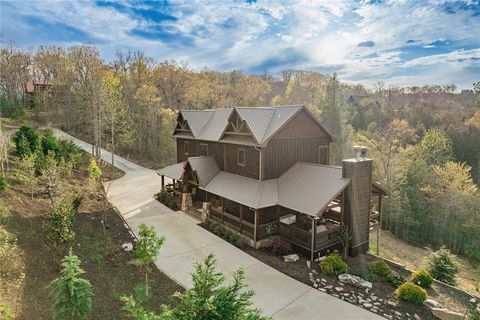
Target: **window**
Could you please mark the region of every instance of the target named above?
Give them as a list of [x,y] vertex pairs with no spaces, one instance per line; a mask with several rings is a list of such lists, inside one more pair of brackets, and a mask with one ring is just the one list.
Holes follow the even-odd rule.
[[200,143],[199,147],[200,151],[200,156],[208,156],[209,152],[208,148],[208,144]]
[[237,151],[237,162],[238,166],[245,166],[245,149],[241,148],[238,148]]
[[189,141],[184,141],[184,153],[185,155],[189,155]]

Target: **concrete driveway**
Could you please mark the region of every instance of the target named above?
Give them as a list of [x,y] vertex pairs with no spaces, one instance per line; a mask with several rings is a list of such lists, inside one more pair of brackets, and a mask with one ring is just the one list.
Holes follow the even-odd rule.
[[[240,267],[244,268],[248,287],[255,291],[254,302],[266,315],[271,315],[276,319],[312,319],[339,320],[352,319],[365,320],[384,319],[375,314],[319,291],[287,276],[263,263],[197,225],[198,221],[180,211],[174,212],[153,199],[152,195],[160,190],[160,179],[153,170],[146,169],[117,156],[115,156],[115,166],[124,171],[125,175],[121,178],[105,184],[108,196],[136,234],[141,223],[154,227],[158,234],[165,235],[166,241],[156,262],[159,269],[186,288],[192,287],[190,274],[193,270],[192,262],[196,260],[202,261],[207,252],[213,253],[217,259],[216,267],[225,274],[227,281],[231,281],[233,273]],[[56,130],[57,135],[72,139],[75,143],[88,152],[91,152],[91,145]],[[111,162],[111,154],[103,149],[102,157],[106,162]]]

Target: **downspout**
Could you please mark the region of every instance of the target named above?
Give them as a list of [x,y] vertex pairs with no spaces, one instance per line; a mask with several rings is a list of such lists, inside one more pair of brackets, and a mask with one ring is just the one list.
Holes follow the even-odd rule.
[[259,177],[258,181],[261,182],[263,179],[263,175],[262,154],[262,149],[257,146],[253,147],[259,152]]

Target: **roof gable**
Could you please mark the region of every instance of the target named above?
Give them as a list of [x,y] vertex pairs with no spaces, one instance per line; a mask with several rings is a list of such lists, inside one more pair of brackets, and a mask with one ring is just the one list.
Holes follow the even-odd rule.
[[263,146],[276,134],[301,112],[304,112],[312,124],[321,130],[331,139],[331,135],[305,107],[301,105],[292,105],[290,106],[258,107],[243,107],[220,109],[196,110],[185,110],[180,112],[178,119],[185,121],[190,131],[180,128],[180,130],[175,130],[174,137],[193,138],[200,140],[214,141],[218,141],[253,144]]

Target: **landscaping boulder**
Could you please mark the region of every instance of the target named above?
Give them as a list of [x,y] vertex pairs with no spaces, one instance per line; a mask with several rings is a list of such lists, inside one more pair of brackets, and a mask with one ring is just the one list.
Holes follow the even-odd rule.
[[361,278],[360,277],[349,274],[342,274],[337,277],[340,282],[350,284],[356,287],[361,288],[371,289],[372,287],[372,283]]
[[122,248],[126,251],[132,251],[133,249],[133,244],[129,242],[122,244]]
[[464,319],[464,315],[460,313],[452,311],[447,309],[437,308],[431,308],[432,314],[436,317],[442,320],[462,320]]
[[284,262],[295,262],[299,260],[299,256],[296,254],[291,254],[289,255],[283,256]]
[[442,307],[442,305],[440,303],[433,299],[429,299],[425,300],[424,304],[431,308],[436,308],[441,309]]

